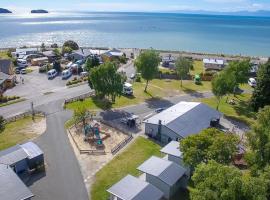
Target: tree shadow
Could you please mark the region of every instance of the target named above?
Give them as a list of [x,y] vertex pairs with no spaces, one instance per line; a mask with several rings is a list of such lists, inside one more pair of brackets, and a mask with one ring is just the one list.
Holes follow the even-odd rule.
[[122,110],[107,110],[105,111],[100,112],[100,116],[104,119],[102,120],[111,121],[117,119],[129,117],[133,114]]
[[255,114],[249,104],[250,103],[242,100],[237,99],[239,100],[237,104],[233,106],[233,107],[238,115],[241,116],[241,115],[255,120]]
[[166,108],[171,106],[174,105],[171,101],[164,99],[162,98],[155,97],[145,100],[145,102],[149,108],[155,109],[160,108]]
[[105,98],[101,99],[98,97],[96,96],[92,98],[94,104],[99,108],[103,110],[106,110],[111,109],[112,105],[112,104],[109,100]]
[[192,89],[183,87],[183,89],[182,87],[183,91],[193,97],[198,98],[204,98],[204,97],[203,93],[197,91]]

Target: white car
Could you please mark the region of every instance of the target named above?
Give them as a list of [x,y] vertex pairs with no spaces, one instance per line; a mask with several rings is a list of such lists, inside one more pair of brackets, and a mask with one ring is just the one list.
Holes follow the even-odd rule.
[[255,79],[253,78],[249,78],[248,83],[251,87],[256,87],[257,83]]
[[72,77],[72,74],[70,70],[68,68],[66,71],[65,69],[62,73],[62,79],[68,79],[71,75]]
[[66,66],[67,70],[69,67],[70,69],[73,63],[71,62],[69,62]]
[[81,72],[80,75],[82,77],[86,77],[90,74],[87,72]]
[[20,67],[27,67],[28,65],[26,60],[24,59],[17,59],[17,65]]
[[57,76],[57,71],[54,69],[52,69],[48,71],[47,76],[48,74],[48,79],[52,79]]

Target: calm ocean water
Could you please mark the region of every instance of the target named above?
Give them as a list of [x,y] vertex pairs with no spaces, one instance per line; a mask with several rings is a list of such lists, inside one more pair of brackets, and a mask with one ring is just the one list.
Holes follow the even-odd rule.
[[76,41],[82,46],[113,47],[126,47],[147,48],[152,47],[157,49],[170,50],[181,50],[197,52],[221,53],[270,56],[270,18],[264,17],[221,16],[181,14],[139,13],[51,13],[43,15],[0,15],[0,47],[17,47],[25,45],[39,45],[43,42],[47,44],[56,43],[61,44],[65,41],[71,39]]

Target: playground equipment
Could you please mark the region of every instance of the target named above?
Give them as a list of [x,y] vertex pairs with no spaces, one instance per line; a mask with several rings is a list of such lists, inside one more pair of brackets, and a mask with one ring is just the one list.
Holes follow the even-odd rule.
[[194,79],[194,83],[198,85],[201,84],[201,79],[200,75],[196,74],[198,75],[195,75]]
[[[103,140],[108,137],[110,137],[110,134],[103,132],[100,130],[100,125],[99,123],[95,123],[92,127],[90,124],[86,124],[83,128],[82,131],[85,136],[84,141],[92,141],[90,140],[94,141],[97,146],[98,147],[102,147],[103,145]],[[101,138],[101,133],[107,136],[103,137],[105,138]]]

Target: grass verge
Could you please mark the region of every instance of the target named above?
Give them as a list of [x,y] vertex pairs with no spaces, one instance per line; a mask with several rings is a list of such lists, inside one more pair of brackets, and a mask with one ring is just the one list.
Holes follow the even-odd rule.
[[142,137],[138,137],[124,152],[118,155],[111,161],[106,165],[96,174],[96,178],[94,183],[91,188],[91,196],[92,200],[107,200],[109,196],[106,190],[110,188],[114,184],[120,180],[128,174],[136,176],[140,174],[136,168],[147,159],[153,155],[161,156],[160,150],[160,146],[149,140]]
[[1,134],[0,132],[0,150],[2,150],[8,148],[17,144],[25,141],[31,139],[37,135],[34,134],[30,134],[27,130],[27,128],[32,126],[33,124],[41,121],[42,119],[42,117],[36,116],[35,118],[35,122],[33,122],[31,116],[30,116],[18,120],[14,122],[7,123],[5,129]]
[[[247,123],[245,124],[250,125],[255,122],[254,121],[256,118],[256,114],[252,110],[249,105],[249,101],[251,97],[251,94],[243,94],[239,95],[235,96],[237,97],[230,96],[229,99],[234,99],[236,105],[232,105],[226,102],[226,97],[223,98],[220,103],[219,107],[219,111],[225,114],[225,116],[229,117],[242,122]],[[210,98],[200,99],[201,102],[205,103],[211,107],[215,108],[216,110],[217,102],[217,101],[215,97]]]
[[19,98],[21,99],[18,99],[4,103],[0,103],[0,107],[6,106],[17,103],[27,100],[23,98]]

